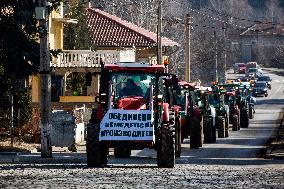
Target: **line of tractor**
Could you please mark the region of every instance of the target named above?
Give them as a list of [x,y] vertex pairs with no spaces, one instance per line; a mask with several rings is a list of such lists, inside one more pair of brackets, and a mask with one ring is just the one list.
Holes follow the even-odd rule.
[[204,143],[212,143],[216,142],[217,138],[224,138],[229,137],[231,131],[235,132],[249,126],[249,119],[253,119],[254,115],[254,100],[252,96],[252,89],[249,82],[236,82],[228,84],[224,84],[214,83],[210,86],[203,86],[198,83],[192,83],[183,81],[179,81],[176,75],[165,73],[165,69],[164,65],[152,65],[144,63],[117,63],[104,65],[101,72],[100,83],[100,92],[96,100],[98,107],[93,110],[92,116],[90,122],[87,126],[87,141],[86,145],[87,153],[87,165],[90,167],[103,167],[107,166],[109,153],[109,148],[114,148],[114,156],[118,158],[126,158],[131,156],[131,150],[139,150],[145,148],[151,148],[157,150],[157,163],[158,167],[163,167],[170,168],[175,166],[175,159],[181,156],[182,149],[181,145],[188,138],[190,143],[190,148],[198,148],[202,147]]

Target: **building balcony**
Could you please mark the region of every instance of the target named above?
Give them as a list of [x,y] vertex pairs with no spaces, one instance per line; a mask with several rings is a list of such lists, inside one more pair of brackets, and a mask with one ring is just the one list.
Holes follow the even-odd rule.
[[109,64],[112,63],[119,62],[120,60],[120,55],[119,51],[111,51],[107,50],[101,51],[81,50],[63,50],[62,54],[61,52],[57,57],[52,57],[51,66],[53,68],[100,68],[101,63]]

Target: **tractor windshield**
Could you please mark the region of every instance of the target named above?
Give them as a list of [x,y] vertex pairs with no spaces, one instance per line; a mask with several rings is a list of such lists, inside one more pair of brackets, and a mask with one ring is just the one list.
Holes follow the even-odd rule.
[[117,73],[112,75],[113,91],[112,90],[113,94],[117,97],[125,97],[136,96],[147,97],[149,93],[149,89],[151,81],[155,78],[154,76],[143,74],[133,74]]
[[218,94],[213,94],[209,96],[209,104],[213,105],[214,107],[218,107],[219,105],[219,98]]

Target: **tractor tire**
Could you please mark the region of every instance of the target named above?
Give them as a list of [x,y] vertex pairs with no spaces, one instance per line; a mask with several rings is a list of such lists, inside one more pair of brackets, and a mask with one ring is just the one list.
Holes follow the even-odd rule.
[[97,122],[96,124],[88,124],[87,127],[87,137],[86,144],[87,162],[87,166],[90,167],[105,167],[107,166],[108,158],[108,149],[103,143],[99,141],[99,136],[100,126]]
[[157,150],[157,163],[158,167],[169,168],[173,168],[175,164],[175,138],[174,133],[175,135],[174,129],[174,125],[172,125],[168,123],[164,124],[162,124],[161,129],[160,139],[158,143]]
[[229,137],[229,122],[228,117],[225,117],[225,136],[226,138]]
[[203,127],[204,131],[203,129],[204,135],[204,143],[211,143],[215,142],[214,139],[214,132],[213,134],[214,130],[216,132],[214,128],[213,127],[213,120],[211,116],[205,116],[203,120]]
[[131,155],[131,149],[129,148],[118,147],[114,148],[114,157],[117,158],[129,158]]
[[190,128],[190,121],[189,116],[186,116],[185,120],[185,124],[181,127],[181,132],[182,144],[185,138],[189,138],[190,130],[189,132]]
[[237,110],[238,121],[238,125],[237,130],[240,130],[240,121],[241,123],[240,116],[240,109]]
[[249,124],[249,112],[248,108],[242,108],[240,111],[240,121],[241,119],[240,126],[242,128],[248,128]]
[[253,119],[254,117],[253,109],[252,106],[249,106],[249,119]]
[[197,118],[193,118],[191,124],[192,122],[190,132],[190,148],[194,149],[197,148],[202,147],[203,143],[203,120],[199,121]]
[[239,128],[238,124],[239,126],[238,120],[238,116],[237,115],[233,115],[232,120],[232,130],[234,131],[238,131],[238,126]]
[[178,116],[175,121],[175,153],[176,157],[180,157],[181,153],[181,149],[182,137],[181,128],[180,119]]
[[218,138],[225,138],[225,118],[222,116],[218,116],[217,119],[218,134]]
[[218,118],[215,118],[215,125],[216,126],[212,125],[213,131],[212,130],[213,138],[212,143],[215,143],[217,139],[216,128],[217,127],[216,120]]

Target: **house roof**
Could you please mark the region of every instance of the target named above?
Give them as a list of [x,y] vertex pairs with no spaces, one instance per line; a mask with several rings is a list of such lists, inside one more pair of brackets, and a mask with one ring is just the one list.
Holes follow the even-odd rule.
[[[92,41],[96,46],[107,47],[134,47],[140,47],[157,46],[157,34],[144,29],[134,24],[115,16],[101,10],[92,8],[87,8],[87,23],[89,28],[91,32],[91,37]],[[179,44],[167,38],[163,37],[162,40],[162,46],[179,46]]]
[[244,36],[251,35],[260,35],[264,36],[275,35],[284,35],[284,25],[279,24],[267,23],[261,23],[259,24],[255,24],[247,29],[247,30],[240,34],[240,35]]

